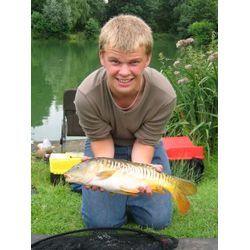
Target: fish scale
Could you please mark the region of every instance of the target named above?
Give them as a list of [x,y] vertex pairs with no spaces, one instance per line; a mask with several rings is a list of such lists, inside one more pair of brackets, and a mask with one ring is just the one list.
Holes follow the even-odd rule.
[[184,215],[189,210],[190,204],[187,196],[194,194],[197,190],[195,184],[187,180],[168,175],[162,172],[157,172],[153,166],[149,164],[135,163],[130,161],[113,159],[111,158],[100,157],[98,158],[93,158],[85,161],[75,166],[64,174],[65,180],[70,183],[76,183],[84,185],[97,186],[104,189],[109,192],[135,196],[140,194],[140,186],[145,188],[148,186],[155,192],[159,193],[170,192],[173,198],[176,200],[179,211]]
[[[94,158],[93,161],[97,161],[96,162],[99,167],[100,165],[102,170],[103,169],[107,168],[119,170],[125,173],[133,173],[137,176],[141,178],[147,178],[150,180],[155,180],[157,184],[163,186],[165,182],[170,180],[173,182],[176,180],[172,179],[171,180],[171,176],[167,176],[162,173],[158,173],[153,166],[149,165],[150,164],[134,163],[123,160],[115,160],[111,158],[96,158],[96,160]],[[100,164],[98,164],[98,161],[100,161]],[[169,177],[169,180],[165,179]]]

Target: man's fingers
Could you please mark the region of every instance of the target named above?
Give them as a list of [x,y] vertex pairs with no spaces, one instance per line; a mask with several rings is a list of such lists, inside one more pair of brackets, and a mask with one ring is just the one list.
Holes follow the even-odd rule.
[[152,189],[150,187],[146,187],[145,191],[148,196],[152,196],[153,192],[152,194]]
[[91,159],[91,157],[87,156],[84,155],[81,160],[83,161]]
[[141,193],[147,194],[148,196],[152,196],[153,193],[151,188],[148,186],[146,187],[139,187],[138,189],[140,192]]
[[162,172],[163,170],[163,166],[160,164],[151,164],[156,170],[158,172]]
[[99,191],[103,192],[106,191],[102,188],[100,188],[96,186],[84,185],[85,188],[89,190],[95,191]]
[[91,187],[92,191],[97,191],[98,189],[98,187],[97,186],[93,186]]

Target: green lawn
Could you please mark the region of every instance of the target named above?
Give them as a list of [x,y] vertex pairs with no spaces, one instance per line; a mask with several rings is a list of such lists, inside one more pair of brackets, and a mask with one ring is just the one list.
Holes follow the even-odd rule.
[[[71,192],[69,186],[60,184],[55,186],[50,184],[50,174],[48,164],[41,160],[32,157],[31,166],[32,164],[32,184],[37,188],[37,193],[32,195],[31,205],[32,207],[32,233],[37,234],[55,234],[83,228],[81,213],[81,195],[77,193]],[[179,238],[212,238],[217,237],[218,232],[217,223],[218,216],[217,209],[218,204],[217,187],[217,157],[214,156],[208,167],[205,168],[205,174],[202,180],[198,185],[198,193],[190,197],[191,205],[189,213],[185,216],[181,216],[178,212],[175,203],[174,204],[173,222],[171,226],[157,232],[170,235]],[[140,228],[136,224],[130,223],[124,226],[126,227],[133,228]],[[147,231],[155,231],[151,229],[144,229]]]

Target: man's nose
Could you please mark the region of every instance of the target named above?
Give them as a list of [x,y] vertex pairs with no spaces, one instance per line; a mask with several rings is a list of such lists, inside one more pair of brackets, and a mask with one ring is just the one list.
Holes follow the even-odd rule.
[[122,75],[128,75],[130,72],[129,67],[125,62],[123,65],[122,63],[119,71],[119,73]]

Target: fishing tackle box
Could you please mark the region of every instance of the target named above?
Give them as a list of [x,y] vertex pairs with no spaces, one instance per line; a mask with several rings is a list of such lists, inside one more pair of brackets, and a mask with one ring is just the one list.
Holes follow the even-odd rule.
[[175,166],[179,167],[178,166],[178,162],[183,161],[181,162],[185,162],[186,166],[186,172],[188,172],[192,175],[196,182],[198,182],[201,178],[203,174],[204,170],[204,162],[203,164],[204,156],[204,147],[202,146],[198,146],[194,145],[188,136],[184,136],[168,137],[166,136],[162,138],[163,146],[170,162],[171,168]]
[[75,165],[81,162],[82,161],[83,153],[77,152],[67,152],[63,153],[53,153],[50,155],[49,162],[51,182],[53,184],[58,184],[58,183],[63,176],[63,174],[73,167]]
[[202,146],[197,146],[193,144],[189,137],[185,136],[177,136],[175,137],[163,137],[163,145],[170,161],[175,160],[190,160],[194,158],[202,160],[204,159],[204,147]]

